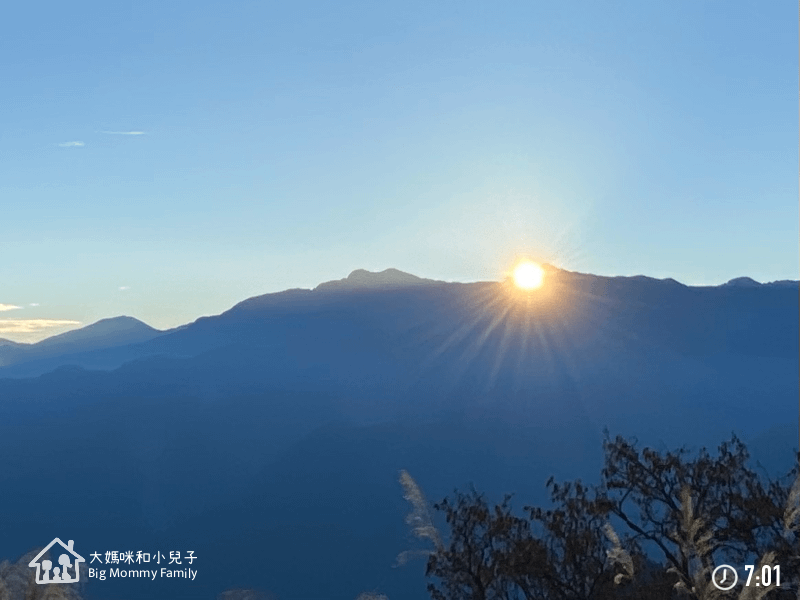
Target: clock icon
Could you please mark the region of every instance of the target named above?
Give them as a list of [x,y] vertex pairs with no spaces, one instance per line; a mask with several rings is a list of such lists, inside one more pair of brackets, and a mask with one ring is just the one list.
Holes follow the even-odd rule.
[[738,573],[732,566],[723,564],[715,568],[712,574],[712,582],[717,589],[724,591],[732,589],[738,583]]

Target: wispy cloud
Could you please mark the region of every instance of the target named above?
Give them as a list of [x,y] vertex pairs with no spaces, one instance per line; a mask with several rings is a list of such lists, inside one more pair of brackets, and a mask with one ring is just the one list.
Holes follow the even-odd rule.
[[81,322],[70,320],[38,319],[0,319],[0,333],[25,334],[42,332],[49,329],[79,325]]
[[111,135],[134,135],[132,136],[145,135],[147,132],[140,131],[101,131],[100,133]]
[[33,307],[37,307],[41,304],[37,303],[30,303],[29,306]]
[[12,310],[21,309],[22,307],[14,305],[8,304],[4,304],[0,303],[0,312],[8,311]]
[[82,147],[86,145],[83,141],[71,141],[69,142],[65,142],[57,144],[61,147]]
[[117,289],[119,289],[119,291],[126,291],[130,289],[130,286],[121,286]]

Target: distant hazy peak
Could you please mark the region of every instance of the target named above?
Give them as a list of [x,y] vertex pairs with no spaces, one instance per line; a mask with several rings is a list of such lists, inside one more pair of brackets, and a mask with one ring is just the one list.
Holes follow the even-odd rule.
[[135,318],[127,316],[122,316],[103,319],[85,327],[54,336],[38,342],[37,346],[48,346],[56,344],[78,342],[95,338],[102,338],[121,334],[140,333],[156,333],[158,330]]
[[113,329],[128,328],[132,327],[153,329],[153,328],[140,320],[129,316],[117,316],[119,317],[114,317],[102,319],[87,327]]
[[392,288],[428,285],[441,282],[416,276],[393,268],[391,268],[378,272],[372,272],[362,269],[355,270],[345,279],[331,281],[320,284],[314,289],[324,291]]
[[769,282],[761,285],[776,287],[780,287],[783,288],[788,287],[795,288],[800,286],[800,281],[794,280],[777,280],[775,281]]
[[634,281],[651,282],[665,282],[663,283],[682,285],[684,285],[673,278],[663,278],[661,279],[643,275],[635,275],[633,276],[617,276],[614,278],[620,279],[620,278]]
[[725,286],[748,287],[757,287],[761,285],[760,283],[756,281],[749,277],[739,277],[730,280],[724,284],[721,285]]
[[636,275],[598,275],[563,269],[544,263],[541,266],[548,274],[561,276],[566,281],[574,280],[593,281],[603,281],[630,282],[650,284],[665,284],[670,286],[687,287],[686,285],[672,278],[666,278],[660,279],[640,274]]

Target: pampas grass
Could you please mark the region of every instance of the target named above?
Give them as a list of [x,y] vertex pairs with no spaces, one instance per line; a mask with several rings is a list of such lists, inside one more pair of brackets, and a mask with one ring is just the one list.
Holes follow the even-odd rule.
[[[412,511],[406,516],[405,523],[410,526],[413,537],[432,543],[436,551],[444,548],[439,532],[433,524],[430,507],[420,488],[407,471],[401,469],[399,480],[404,492],[403,497],[412,505]],[[408,550],[398,554],[395,566],[401,566],[415,556],[429,556],[434,550],[428,549]]]
[[619,568],[622,570],[614,576],[614,584],[619,585],[625,581],[633,579],[634,575],[634,566],[632,558],[627,550],[623,548],[619,538],[611,523],[607,521],[603,526],[603,530],[607,538],[612,543],[612,548],[606,551],[609,564]]

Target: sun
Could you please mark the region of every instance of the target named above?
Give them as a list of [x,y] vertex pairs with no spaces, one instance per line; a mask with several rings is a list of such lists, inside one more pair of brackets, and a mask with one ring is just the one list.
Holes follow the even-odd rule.
[[531,261],[524,261],[517,265],[513,271],[513,279],[516,286],[524,290],[532,290],[537,289],[542,286],[545,272],[540,265]]

